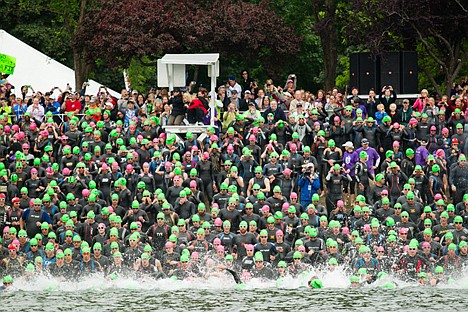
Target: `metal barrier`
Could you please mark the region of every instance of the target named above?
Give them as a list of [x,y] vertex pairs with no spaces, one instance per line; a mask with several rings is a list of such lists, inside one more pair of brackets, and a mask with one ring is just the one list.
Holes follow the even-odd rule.
[[[59,126],[61,126],[65,121],[65,117],[67,117],[67,114],[55,114],[51,116],[53,117],[51,118],[55,117],[59,117],[60,118],[60,122]],[[17,116],[16,114],[11,114],[7,116],[10,118],[16,120]],[[73,116],[76,116],[80,118],[81,119],[86,114],[76,114]],[[43,122],[45,118],[45,114],[44,117]]]

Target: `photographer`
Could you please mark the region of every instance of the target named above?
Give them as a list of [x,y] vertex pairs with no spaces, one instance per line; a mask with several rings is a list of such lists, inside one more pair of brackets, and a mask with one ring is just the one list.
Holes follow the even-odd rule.
[[412,107],[416,110],[421,113],[424,108],[425,108],[429,101],[428,96],[428,92],[426,89],[422,89],[421,92],[420,96],[418,98],[414,103]]
[[231,102],[228,106],[227,111],[226,110],[223,114],[223,130],[226,131],[231,124],[234,123],[239,113],[239,112],[235,104]]
[[376,99],[375,89],[371,89],[369,92],[369,96],[365,104],[365,107],[369,117],[375,118],[375,114],[377,111],[377,106],[380,102],[379,99]]
[[379,100],[381,104],[383,104],[387,113],[389,112],[389,108],[390,104],[392,104],[396,102],[397,96],[392,86],[384,86],[379,96]]
[[435,124],[437,116],[439,112],[439,108],[435,105],[435,100],[432,96],[431,98],[429,98],[425,106],[422,111],[422,114],[426,114],[428,117],[428,123],[431,124]]
[[33,104],[28,107],[27,111],[36,122],[40,124],[42,121],[45,113],[44,112],[44,108],[39,102],[39,98],[37,97],[36,96],[33,100]]
[[315,168],[313,164],[309,163],[303,167],[302,172],[303,172],[299,177],[298,181],[298,185],[300,188],[300,202],[303,207],[307,207],[308,205],[312,203],[312,195],[317,194],[320,187],[320,180],[319,175],[315,172]]

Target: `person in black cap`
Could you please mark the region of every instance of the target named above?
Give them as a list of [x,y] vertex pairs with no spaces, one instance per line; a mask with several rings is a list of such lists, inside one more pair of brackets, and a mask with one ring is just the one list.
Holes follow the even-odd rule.
[[172,109],[171,114],[168,121],[168,125],[178,125],[182,124],[183,119],[185,118],[186,108],[183,101],[182,95],[179,88],[174,88],[172,97],[169,100],[168,105],[172,105]]
[[248,110],[248,106],[246,100],[240,97],[239,92],[235,89],[231,91],[230,103],[234,103],[239,111],[244,111]]
[[198,92],[203,92],[207,91],[206,85],[204,83],[200,83],[198,90]]

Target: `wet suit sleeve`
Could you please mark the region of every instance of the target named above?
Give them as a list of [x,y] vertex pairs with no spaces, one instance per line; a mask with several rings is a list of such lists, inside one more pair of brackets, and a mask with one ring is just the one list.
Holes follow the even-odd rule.
[[235,281],[237,284],[241,284],[242,282],[238,274],[234,271],[228,268],[226,268],[226,271],[230,273],[233,277]]
[[30,208],[26,209],[23,213],[21,217],[24,221],[27,221],[28,218],[30,213],[30,209],[28,209]]
[[47,222],[48,224],[52,224],[52,221],[48,213],[44,211],[43,210],[42,217],[42,222]]

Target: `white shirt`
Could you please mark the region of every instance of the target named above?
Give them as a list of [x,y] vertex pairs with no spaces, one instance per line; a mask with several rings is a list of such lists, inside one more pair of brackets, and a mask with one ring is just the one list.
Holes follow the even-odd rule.
[[242,87],[236,82],[237,83],[233,86],[228,86],[230,87],[226,89],[226,97],[227,95],[230,99],[231,97],[231,91],[236,90],[238,94],[238,96],[241,96],[242,91]]
[[27,109],[27,113],[28,111],[31,115],[31,118],[33,118],[39,121],[42,121],[44,114],[44,108],[43,106],[39,104],[36,108],[34,104],[32,105],[30,105]]

